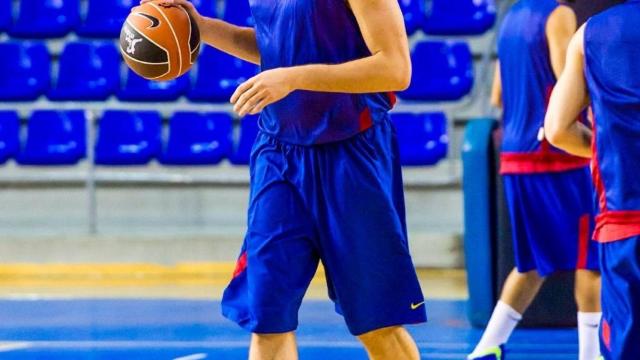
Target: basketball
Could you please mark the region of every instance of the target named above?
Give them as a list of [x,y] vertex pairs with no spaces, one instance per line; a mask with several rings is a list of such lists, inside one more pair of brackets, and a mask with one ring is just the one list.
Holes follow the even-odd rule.
[[180,6],[166,5],[159,1],[144,4],[133,8],[122,28],[120,35],[120,49],[126,63],[137,74],[147,79],[160,81],[174,79],[186,73],[192,66],[198,57],[200,46],[200,33],[196,23],[186,10]]

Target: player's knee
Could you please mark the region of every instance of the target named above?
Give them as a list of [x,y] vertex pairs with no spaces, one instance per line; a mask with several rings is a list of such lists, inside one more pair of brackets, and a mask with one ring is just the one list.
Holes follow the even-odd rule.
[[419,360],[419,353],[415,343],[405,328],[398,326],[394,326],[375,330],[358,336],[358,338],[368,351],[370,359],[375,360],[379,360],[396,359],[400,358],[408,360]]
[[278,347],[288,343],[295,341],[295,336],[293,332],[287,332],[289,333],[271,334],[262,334],[252,333],[252,342],[254,345],[270,347]]

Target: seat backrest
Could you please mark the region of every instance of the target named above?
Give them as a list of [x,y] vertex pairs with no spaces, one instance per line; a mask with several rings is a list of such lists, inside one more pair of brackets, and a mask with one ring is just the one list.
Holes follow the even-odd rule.
[[446,157],[448,149],[447,119],[445,113],[392,113],[392,119],[397,130],[401,161],[403,165],[431,165],[436,163]]
[[65,89],[90,92],[95,90],[115,92],[119,83],[120,56],[117,50],[113,44],[109,42],[73,42],[66,45],[60,57],[59,64],[60,62],[57,84],[53,87]]
[[159,154],[161,147],[161,132],[162,120],[158,112],[132,112],[116,110],[105,111],[100,120],[96,148],[96,162],[104,164],[143,164]]
[[189,73],[186,74],[176,79],[168,81],[154,81],[145,79],[128,69],[126,79],[123,86],[118,94],[119,100],[130,101],[169,101],[176,100],[186,92],[189,86]]
[[219,17],[218,10],[218,5],[217,1],[213,0],[192,0],[192,2],[195,6],[200,14],[207,17],[211,17],[215,18]]
[[233,120],[227,113],[205,113],[179,112],[174,114],[169,123],[169,139],[161,160],[165,163],[176,164],[215,164],[231,154],[232,146]]
[[0,100],[34,100],[43,93],[49,87],[50,77],[50,56],[45,45],[37,42],[7,42],[5,43],[0,43],[0,69]]
[[27,128],[27,139],[23,150],[18,159],[19,163],[28,164],[54,165],[59,164],[74,164],[86,156],[86,118],[83,110],[63,111],[42,110],[33,112],[29,120]]
[[12,1],[8,1],[0,1],[0,33],[4,32],[8,30],[12,22]]
[[251,150],[258,134],[259,129],[258,124],[258,115],[249,115],[241,119],[241,124],[240,135],[235,147],[233,154],[230,156],[230,160],[233,164],[240,165],[245,165],[249,164],[250,158]]
[[64,36],[77,27],[79,20],[79,0],[21,0],[20,3],[18,17],[16,21],[10,29],[10,35],[17,37],[27,37],[36,38],[59,37]]
[[205,47],[194,70],[195,82],[189,97],[193,100],[201,100],[221,102],[227,102],[237,87],[242,83],[257,74],[258,70],[257,66],[224,53],[211,47]]
[[83,36],[96,37],[118,37],[123,23],[133,7],[140,3],[136,0],[113,0],[109,1],[99,0],[88,0],[88,10],[82,26],[78,29],[78,33]]
[[413,34],[424,25],[425,15],[424,0],[399,0],[400,7],[403,13],[406,29],[408,34],[411,35]]
[[412,83],[406,91],[399,93],[400,98],[411,100],[442,101],[457,100],[468,94],[471,90],[473,85],[473,61],[470,49],[466,43],[459,42],[424,41],[417,44],[411,54],[413,66]]
[[426,15],[423,28],[427,34],[442,35],[475,35],[484,33],[494,25],[496,18],[496,11],[495,0],[427,0]]
[[248,1],[230,0],[225,0],[224,14],[223,19],[226,21],[239,26],[246,26],[251,27],[255,26],[255,22],[252,15]]
[[18,114],[12,111],[0,111],[0,165],[9,159],[16,156],[19,150],[20,144],[19,136],[20,132],[20,120]]

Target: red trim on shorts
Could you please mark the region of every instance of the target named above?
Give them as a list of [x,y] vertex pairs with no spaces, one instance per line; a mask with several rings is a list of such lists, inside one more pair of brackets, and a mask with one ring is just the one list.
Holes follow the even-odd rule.
[[640,235],[640,211],[604,211],[596,217],[596,222],[595,239],[601,243],[605,243],[617,241]]
[[607,320],[603,319],[601,325],[601,333],[603,341],[608,351],[611,351],[611,329],[609,324]]
[[588,253],[590,237],[590,215],[587,214],[580,217],[579,223],[578,244],[578,248],[577,269],[586,269],[587,267]]
[[243,252],[241,256],[238,258],[234,272],[232,278],[236,278],[237,277],[245,271],[247,267],[247,253]]
[[368,129],[373,125],[373,121],[371,115],[370,109],[369,108],[365,108],[365,110],[360,114],[359,121],[359,131],[361,132]]
[[503,152],[500,156],[501,164],[500,173],[504,175],[507,174],[527,174],[538,173],[561,172],[573,170],[588,166],[591,163],[589,159],[574,156],[559,152],[551,151],[540,151],[529,153],[517,153]]

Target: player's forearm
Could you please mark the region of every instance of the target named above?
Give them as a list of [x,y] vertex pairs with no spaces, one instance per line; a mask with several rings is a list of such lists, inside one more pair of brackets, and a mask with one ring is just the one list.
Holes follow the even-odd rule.
[[591,143],[592,139],[592,131],[583,124],[578,122],[575,122],[568,128],[556,131],[549,137],[549,141],[555,146],[566,151],[571,154],[582,157],[588,158],[592,157]]
[[204,18],[200,23],[201,40],[205,43],[231,55],[255,64],[260,64],[260,55],[257,44],[255,30],[248,27],[242,27],[233,25],[218,19]]
[[301,66],[289,68],[294,90],[304,90],[322,92],[351,93],[366,93],[396,91],[404,90],[409,86],[411,78],[411,64],[408,56],[387,55],[382,52],[368,57],[346,63],[333,65],[326,65],[318,64]]

